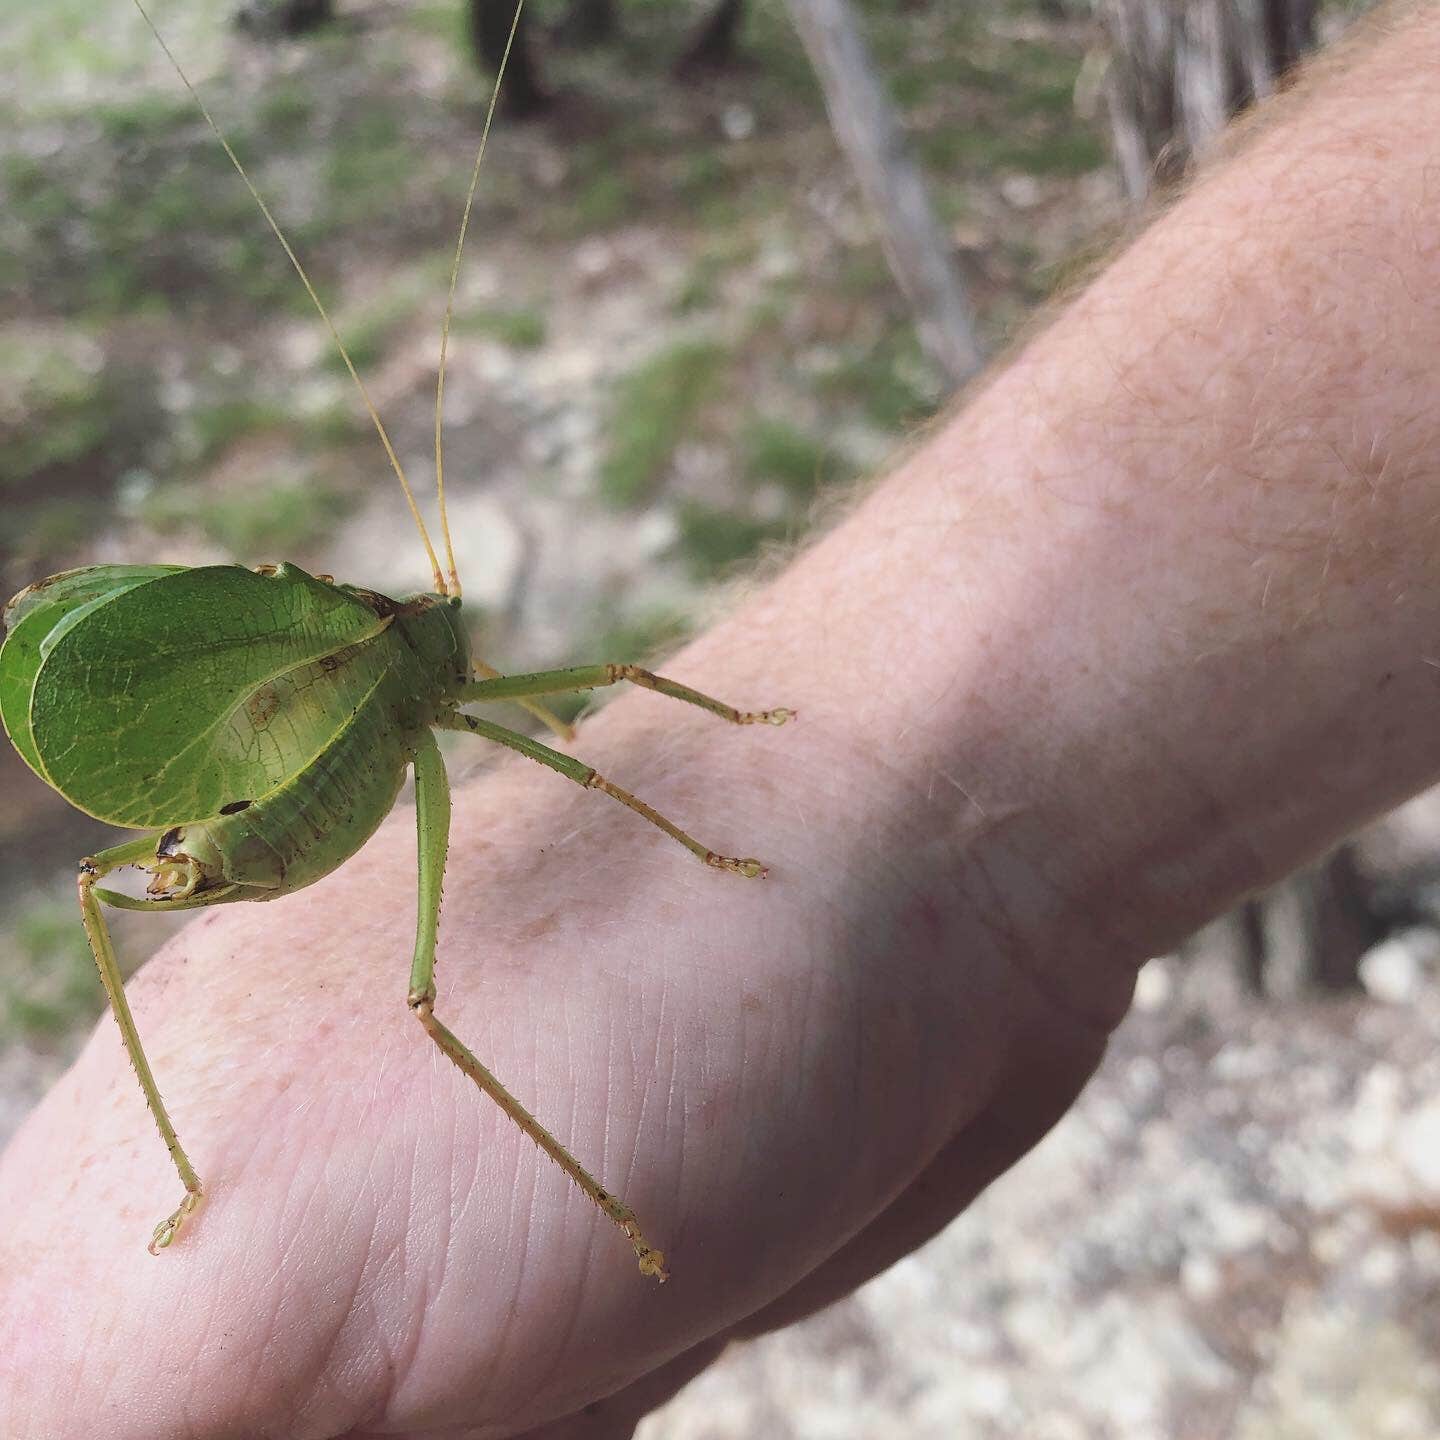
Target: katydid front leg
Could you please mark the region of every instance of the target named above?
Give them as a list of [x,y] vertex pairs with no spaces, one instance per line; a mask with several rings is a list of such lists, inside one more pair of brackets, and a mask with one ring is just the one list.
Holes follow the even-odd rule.
[[734,724],[745,725],[763,723],[779,725],[794,717],[794,711],[783,707],[760,711],[742,711],[722,701],[650,671],[630,664],[601,664],[506,676],[490,671],[487,678],[461,686],[459,700],[461,704],[505,699],[522,700],[540,695],[564,693],[603,687],[626,682],[704,709]]
[[[563,720],[546,707],[528,698],[518,698],[515,703],[548,728],[561,740],[568,743],[575,739],[574,726]],[[472,672],[486,680],[504,679],[501,672],[478,658],[472,658]]]
[[419,902],[416,941],[407,1002],[426,1031],[444,1053],[463,1073],[470,1077],[543,1152],[557,1163],[584,1193],[622,1230],[634,1249],[642,1273],[664,1281],[667,1277],[663,1254],[646,1242],[633,1210],[603,1188],[450,1030],[433,1015],[436,992],[433,978],[439,914],[451,815],[450,791],[443,761],[433,736],[427,731],[418,743],[414,759],[419,865]]
[[[179,1141],[145,1055],[124,990],[109,931],[99,901],[110,897],[94,888],[98,879],[127,864],[154,865],[157,837],[148,836],[105,850],[81,861],[78,882],[79,898],[85,932],[124,1044],[150,1110],[184,1187],[185,1197],[173,1214],[155,1228],[148,1248],[153,1255],[172,1244],[186,1219],[198,1209],[204,1197],[201,1182]],[[161,903],[131,900],[127,908],[168,908]]]

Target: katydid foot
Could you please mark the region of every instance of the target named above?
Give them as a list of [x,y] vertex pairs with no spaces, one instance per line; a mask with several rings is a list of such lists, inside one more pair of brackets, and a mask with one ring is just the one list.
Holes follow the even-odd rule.
[[737,858],[720,855],[712,852],[704,857],[706,865],[750,878],[765,878],[768,874],[768,867],[762,862],[753,858]]
[[663,1252],[649,1245],[643,1235],[637,1217],[632,1209],[610,1193],[597,1187],[592,1197],[605,1215],[615,1223],[632,1245],[642,1274],[656,1279],[663,1284],[669,1277]]
[[156,1226],[151,1240],[147,1248],[152,1255],[156,1255],[173,1244],[186,1220],[198,1211],[204,1199],[203,1191],[196,1189],[187,1193],[182,1203],[170,1217]]

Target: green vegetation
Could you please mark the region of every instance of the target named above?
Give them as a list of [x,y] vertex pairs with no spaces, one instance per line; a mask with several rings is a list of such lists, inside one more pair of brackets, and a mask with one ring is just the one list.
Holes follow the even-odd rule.
[[95,1017],[103,1007],[104,998],[77,914],[71,885],[64,893],[28,901],[6,926],[5,963],[0,963],[0,1042],[11,1043],[22,1039],[32,1042],[53,1042],[79,1023]]
[[[736,566],[753,558],[764,546],[793,538],[803,527],[811,500],[821,487],[854,473],[848,459],[836,448],[786,420],[770,417],[752,417],[739,432],[744,458],[744,488],[736,504],[719,505],[686,496],[675,510],[679,529],[677,549],[695,581],[710,582]],[[755,493],[765,486],[776,486],[785,499],[780,514],[762,518],[756,514]]]
[[609,427],[609,446],[600,471],[600,493],[608,503],[618,508],[636,503],[651,493],[705,403],[715,391],[726,357],[725,349],[710,341],[685,341],[664,348],[620,381]]
[[331,134],[324,179],[324,197],[318,209],[330,231],[393,219],[406,202],[407,188],[415,173],[416,159],[404,137],[398,108],[381,101],[371,101],[363,107],[350,107],[345,127]]
[[305,550],[332,533],[340,501],[335,491],[313,480],[278,481],[253,494],[213,498],[205,505],[198,519],[206,535],[238,558],[266,560],[275,555]]
[[601,628],[585,641],[584,646],[576,652],[577,663],[598,658],[605,662],[650,665],[674,649],[690,634],[691,624],[683,615],[671,609],[653,608],[623,617],[614,616]]
[[239,396],[192,408],[186,415],[181,430],[181,446],[185,459],[195,468],[213,462],[235,443],[247,435],[283,426],[289,418],[289,412],[276,402],[261,400],[251,396]]
[[521,306],[506,308],[486,308],[456,317],[455,328],[460,332],[487,336],[517,350],[534,350],[543,346],[547,337],[547,323],[543,312],[534,308]]
[[0,488],[18,488],[56,467],[78,464],[101,451],[114,416],[115,401],[109,396],[97,346],[84,337],[63,332],[56,334],[28,326],[13,326],[0,331]]
[[165,487],[148,511],[158,528],[173,530],[195,528],[237,560],[246,563],[264,563],[298,555],[319,544],[331,534],[346,497],[332,485],[315,476],[297,475],[222,494],[204,491],[178,483]]
[[[362,374],[378,366],[403,328],[413,321],[421,292],[419,285],[393,280],[381,295],[360,308],[343,312],[336,317],[336,327],[354,364]],[[333,374],[348,377],[348,370],[340,353],[333,344],[326,350],[322,365]]]
[[714,506],[697,500],[684,500],[676,512],[680,529],[679,548],[693,577],[698,581],[712,581],[741,562],[751,559],[766,542],[782,540],[791,529],[785,522],[756,520],[742,508]]
[[820,487],[853,473],[847,459],[833,446],[781,419],[759,418],[746,428],[744,435],[746,476],[753,483],[775,483],[783,489],[792,502],[807,503]]
[[256,116],[259,125],[273,144],[283,141],[297,142],[303,139],[315,123],[316,115],[315,99],[311,92],[300,84],[278,82],[269,88],[259,103]]
[[875,344],[839,347],[839,363],[818,381],[819,392],[833,403],[858,406],[878,429],[897,434],[933,414],[940,398],[939,388],[921,353],[911,326],[896,327]]
[[141,93],[125,99],[99,104],[91,112],[105,139],[114,146],[144,150],[172,146],[181,135],[203,123],[188,96],[156,93]]
[[102,527],[106,517],[102,506],[79,499],[47,499],[28,509],[25,516],[25,541],[28,552],[36,556],[47,556],[72,550]]

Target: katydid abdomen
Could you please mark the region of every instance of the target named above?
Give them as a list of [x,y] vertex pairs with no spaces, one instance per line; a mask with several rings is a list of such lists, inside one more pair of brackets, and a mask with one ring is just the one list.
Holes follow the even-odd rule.
[[381,707],[373,704],[357,712],[353,723],[302,772],[255,802],[234,801],[215,819],[177,826],[162,836],[156,851],[161,858],[184,856],[197,870],[197,900],[219,886],[239,887],[228,899],[274,899],[310,885],[345,862],[363,846],[391,810],[403,784],[413,753],[404,733],[390,726]]

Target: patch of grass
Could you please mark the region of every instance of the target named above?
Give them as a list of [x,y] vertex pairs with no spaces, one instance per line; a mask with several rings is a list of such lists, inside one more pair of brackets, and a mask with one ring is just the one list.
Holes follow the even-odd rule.
[[22,223],[28,229],[38,229],[62,223],[72,215],[74,202],[48,166],[39,159],[24,154],[8,154],[0,162],[0,181],[3,185],[6,206],[12,220]]
[[746,477],[754,484],[773,483],[781,487],[794,503],[806,503],[820,487],[851,474],[852,470],[844,455],[834,447],[784,420],[763,417],[753,421],[744,431]]
[[117,147],[138,147],[149,150],[165,146],[199,122],[203,123],[188,96],[157,93],[139,93],[127,99],[100,104],[89,110],[105,139]]
[[696,500],[685,500],[677,513],[680,534],[677,545],[694,579],[700,582],[711,581],[735,566],[753,557],[766,542],[784,538],[790,528],[783,522],[758,520],[738,509],[716,507]]
[[671,651],[687,638],[692,628],[691,623],[677,611],[661,608],[649,610],[623,618],[613,618],[585,648],[585,653],[577,662],[649,664],[662,655]]
[[718,282],[725,269],[723,262],[711,251],[699,257],[691,267],[672,300],[672,309],[678,314],[686,314],[714,305],[718,295]]
[[717,194],[728,194],[733,182],[730,166],[726,162],[724,155],[712,141],[702,149],[693,150],[685,155],[677,180],[678,193],[688,202],[695,203]]
[[83,361],[72,336],[55,338],[28,327],[16,327],[0,334],[0,487],[19,487],[55,467],[79,463],[102,449],[113,412],[102,370]]
[[[269,232],[240,228],[221,243],[214,267],[207,277],[207,295],[217,299],[223,291],[242,298],[262,314],[281,312],[308,317],[314,313],[308,297]],[[315,276],[317,267],[312,263],[308,267]],[[296,234],[298,227],[291,225],[290,234]],[[317,283],[324,284],[323,275]]]
[[170,492],[149,513],[173,527],[195,526],[211,541],[240,562],[268,562],[298,554],[312,548],[330,534],[345,497],[333,487],[310,476],[283,480],[233,494]]
[[545,315],[537,308],[535,307],[489,308],[475,311],[457,318],[455,327],[458,331],[487,336],[515,349],[532,350],[542,347],[547,337],[547,323]]
[[327,158],[324,176],[325,199],[317,211],[326,217],[332,231],[393,216],[402,202],[417,161],[404,141],[401,124],[394,111],[377,103],[352,110],[348,124],[336,134],[335,143]]
[[[379,363],[399,331],[414,318],[417,292],[410,284],[391,283],[378,298],[362,309],[346,312],[337,318],[336,327],[356,367],[362,374]],[[331,344],[321,363],[326,370],[335,375],[348,376],[348,371],[339,351]]]
[[0,964],[0,1037],[6,1040],[53,1041],[81,1023],[93,1019],[103,1007],[103,993],[97,983],[94,964],[76,915],[72,896],[55,896],[30,901],[7,926],[9,963]]
[[30,554],[47,556],[75,549],[85,540],[103,527],[107,517],[101,505],[77,500],[52,499],[28,510],[24,517],[25,547]]
[[229,497],[207,507],[203,526],[210,537],[235,555],[258,557],[308,549],[329,535],[334,525],[339,499],[335,491],[308,479],[294,482],[279,482],[253,497]]
[[923,358],[912,330],[907,326],[894,331],[874,345],[843,350],[839,364],[818,382],[821,395],[850,404],[858,404],[871,422],[882,430],[899,433],[934,413],[941,395]]
[[1102,138],[1092,131],[1076,129],[1033,136],[1012,135],[998,142],[991,151],[991,163],[997,168],[1009,168],[1035,175],[1069,177],[1084,175],[1101,168],[1108,163],[1109,155]]
[[573,221],[578,232],[583,233],[613,227],[635,209],[636,199],[634,188],[622,171],[613,168],[595,170],[587,176],[574,200]]
[[283,426],[290,420],[290,413],[276,402],[241,395],[191,409],[185,417],[182,447],[187,463],[197,467],[209,464],[242,437]]
[[711,341],[680,342],[661,351],[620,380],[609,428],[609,441],[599,476],[600,493],[606,502],[618,508],[636,504],[654,488],[701,408],[714,392],[727,355],[723,348]]
[[749,7],[748,23],[743,43],[745,56],[756,69],[755,75],[747,79],[748,97],[762,115],[773,108],[801,106],[812,110],[823,102],[818,80],[783,6],[753,5]]
[[716,236],[695,258],[671,301],[672,309],[677,313],[683,314],[710,307],[718,302],[721,282],[727,273],[753,261],[756,251],[754,235],[737,223],[705,227]]
[[305,139],[312,128],[316,110],[314,96],[308,88],[294,81],[274,83],[260,101],[255,118],[269,140],[293,142]]
[[862,299],[893,296],[895,286],[894,277],[879,247],[871,245],[860,249],[850,249],[844,253],[837,278],[838,289],[846,296]]
[[372,423],[363,411],[342,400],[338,399],[296,418],[304,442],[312,448],[321,450],[349,444],[362,436],[368,441],[372,433]]

